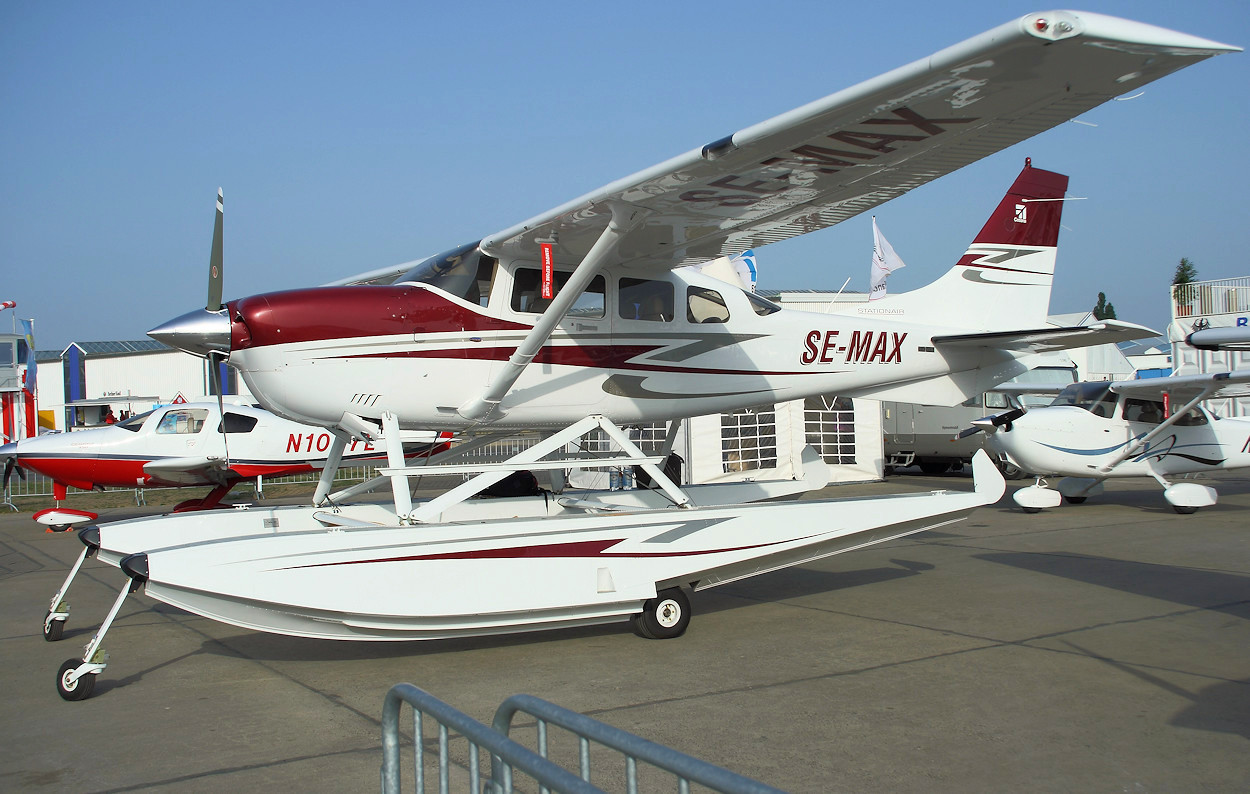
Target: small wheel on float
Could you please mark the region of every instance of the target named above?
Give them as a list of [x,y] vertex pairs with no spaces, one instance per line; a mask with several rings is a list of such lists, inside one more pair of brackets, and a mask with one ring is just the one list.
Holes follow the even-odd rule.
[[632,616],[631,621],[634,630],[639,636],[649,639],[668,639],[680,636],[687,630],[691,617],[691,610],[688,596],[679,588],[670,588],[659,593],[656,597],[645,602],[642,613]]
[[83,662],[77,659],[69,659],[62,664],[57,675],[57,686],[58,694],[66,701],[80,701],[90,697],[93,691],[97,674],[93,673],[84,674],[71,683],[69,679],[72,672],[80,666]]
[[1023,512],[1027,514],[1035,514],[1040,512],[1042,508],[1034,507],[1022,507]]
[[43,635],[45,640],[49,642],[55,642],[61,640],[66,620],[64,619],[49,619],[51,612],[45,615],[43,626]]
[[1195,513],[1198,508],[1191,506],[1173,505],[1174,511],[1179,514],[1186,515]]
[[1085,502],[1088,497],[1084,496],[1064,496],[1065,501],[1070,504],[1081,504]]

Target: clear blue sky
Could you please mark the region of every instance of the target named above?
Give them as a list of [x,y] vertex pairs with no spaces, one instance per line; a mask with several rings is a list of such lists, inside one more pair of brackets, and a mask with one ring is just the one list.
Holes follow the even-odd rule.
[[[107,3],[7,1],[0,9],[0,298],[17,300],[19,317],[35,317],[39,349],[61,348],[69,342],[143,338],[147,329],[204,303],[215,191],[226,189],[226,297],[310,285],[428,255],[497,231],[620,177],[935,51],[1017,16],[1054,6],[1016,2],[769,3],[737,2],[324,3],[320,2]],[[1202,279],[1250,275],[1250,228],[1244,206],[1250,120],[1250,53],[1212,59],[1147,87],[1144,97],[1101,107],[1083,118],[1097,127],[1069,123],[878,208],[879,224],[909,266],[891,279],[891,291],[914,289],[936,278],[956,260],[1024,161],[1070,174],[1070,193],[1090,200],[1067,204],[1051,312],[1087,310],[1104,290],[1122,318],[1162,329],[1168,318],[1167,287],[1180,256],[1192,258]],[[870,217],[862,216],[825,231],[759,249],[762,288],[866,287],[871,243]],[[1250,9],[1243,0],[1117,0],[1084,7],[1250,47]]]

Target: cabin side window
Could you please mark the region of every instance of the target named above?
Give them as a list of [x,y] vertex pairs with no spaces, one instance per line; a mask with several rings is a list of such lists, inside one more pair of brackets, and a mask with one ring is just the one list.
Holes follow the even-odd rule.
[[1163,404],[1159,402],[1135,398],[1127,398],[1124,403],[1123,416],[1124,420],[1153,424],[1160,424],[1164,418]]
[[[536,268],[521,267],[516,269],[514,273],[511,306],[513,311],[523,313],[543,313],[553,300],[541,297],[541,271]],[[601,318],[605,316],[605,279],[602,275],[594,277],[588,287],[576,300],[566,316],[588,318]],[[553,295],[558,295],[565,286],[572,274],[568,272],[558,271],[554,272]]]
[[[248,433],[252,431],[258,423],[258,418],[227,412],[224,418],[224,432],[233,434]],[[220,421],[216,432],[223,433],[223,423]]]
[[653,280],[629,278],[620,278],[619,286],[618,316],[623,319],[630,319],[657,322],[671,321],[674,317],[674,288],[670,282]]
[[723,298],[719,292],[705,288],[690,286],[687,290],[687,320],[691,323],[724,323],[728,321],[730,315]]
[[175,409],[167,412],[162,418],[156,430],[157,434],[194,434],[200,432],[208,413],[206,409]]
[[1208,424],[1207,415],[1195,407],[1187,412],[1181,417],[1174,422],[1175,426],[1200,426]]

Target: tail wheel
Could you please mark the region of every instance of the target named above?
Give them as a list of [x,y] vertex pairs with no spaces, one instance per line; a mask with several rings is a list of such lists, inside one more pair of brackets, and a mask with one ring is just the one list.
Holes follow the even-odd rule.
[[71,682],[69,675],[83,663],[79,659],[69,659],[62,664],[57,674],[57,686],[58,694],[66,701],[80,701],[90,697],[94,689],[96,673],[89,673],[81,676]]
[[689,599],[681,588],[670,588],[659,593],[656,598],[650,599],[644,604],[643,611],[630,619],[635,632],[640,636],[649,639],[668,639],[680,636],[687,630],[691,617],[691,609]]

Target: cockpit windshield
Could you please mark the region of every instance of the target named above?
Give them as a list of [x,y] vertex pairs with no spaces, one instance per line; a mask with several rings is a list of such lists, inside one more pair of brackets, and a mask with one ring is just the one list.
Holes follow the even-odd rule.
[[1114,411],[1118,396],[1111,392],[1109,382],[1085,382],[1072,384],[1064,388],[1055,398],[1050,406],[1073,406],[1081,408],[1101,417],[1110,417],[1114,415]]
[[146,420],[154,411],[149,411],[128,418],[114,425],[132,432],[138,432]]
[[497,260],[483,253],[478,246],[480,241],[459,247],[422,261],[394,282],[398,284],[405,282],[427,284],[477,305],[485,305],[488,298]]

